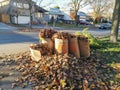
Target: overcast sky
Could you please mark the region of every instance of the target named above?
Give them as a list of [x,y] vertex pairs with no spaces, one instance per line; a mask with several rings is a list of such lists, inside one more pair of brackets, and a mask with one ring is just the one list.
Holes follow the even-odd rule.
[[[44,6],[45,8],[54,7],[54,6],[59,6],[60,8],[66,7],[67,4],[69,3],[70,0],[43,0],[42,3],[39,5]],[[37,0],[33,0],[33,1],[37,1]],[[39,0],[38,1],[39,1]]]
[[[41,4],[39,5],[44,7],[43,8],[47,9],[48,11],[50,7],[51,8],[55,6],[58,6],[62,9],[66,9],[70,7],[69,5],[68,7],[68,3],[71,1],[69,0],[43,0]],[[83,8],[79,11],[89,12],[87,10],[89,9],[86,7],[84,8]],[[40,1],[38,0],[32,0],[35,1]]]
[[[59,6],[61,10],[62,9],[66,9],[71,7],[67,5],[69,4],[68,3],[71,1],[69,0],[43,0],[41,4],[39,5],[42,7],[48,10],[50,9],[48,8],[51,8],[55,6]],[[79,11],[82,11],[87,12],[88,9],[84,8]],[[36,2],[37,1],[39,2],[40,0],[32,0]],[[0,1],[4,1],[2,0],[0,0]]]

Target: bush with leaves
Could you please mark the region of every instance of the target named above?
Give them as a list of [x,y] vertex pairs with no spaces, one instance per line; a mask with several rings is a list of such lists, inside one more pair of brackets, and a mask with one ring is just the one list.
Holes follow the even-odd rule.
[[100,41],[92,35],[91,34],[87,32],[89,28],[85,28],[85,30],[84,28],[82,32],[77,31],[76,33],[75,31],[75,35],[83,35],[87,37],[88,37],[88,38],[90,42],[90,47],[93,48],[100,48]]

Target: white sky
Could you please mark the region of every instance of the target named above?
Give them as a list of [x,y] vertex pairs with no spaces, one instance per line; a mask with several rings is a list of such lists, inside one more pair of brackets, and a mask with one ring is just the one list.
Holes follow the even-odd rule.
[[0,2],[3,1],[5,0],[0,0]]
[[[43,8],[47,9],[48,11],[50,7],[51,8],[55,6],[59,6],[61,10],[62,9],[66,9],[71,7],[67,5],[69,4],[68,3],[72,0],[43,0],[41,4],[40,5],[41,7],[44,6]],[[89,12],[86,10],[88,10],[87,6],[86,8],[83,8],[79,11]],[[40,0],[32,0],[36,2],[37,1],[39,2]],[[0,0],[0,1],[4,1],[5,0]]]
[[[69,4],[68,3],[71,1],[69,0],[43,0],[41,4],[41,6],[45,6],[43,8],[47,9],[48,11],[50,7],[51,8],[55,6],[58,6],[62,9],[66,8],[64,9],[71,7],[67,5]],[[84,7],[86,8],[82,8],[80,11],[88,12],[87,9],[88,11],[88,7]],[[32,0],[35,1],[40,1],[38,0]],[[50,4],[50,5],[49,6],[49,4]],[[46,7],[46,5],[47,5],[47,6]]]

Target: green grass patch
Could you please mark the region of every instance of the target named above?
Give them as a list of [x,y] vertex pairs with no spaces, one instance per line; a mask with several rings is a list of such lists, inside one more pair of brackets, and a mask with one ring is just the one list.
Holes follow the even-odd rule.
[[82,29],[87,27],[89,26],[81,25],[76,26],[75,24],[71,24],[59,23],[54,23],[56,24],[49,23],[50,26],[61,27],[70,29],[68,28],[72,29],[70,28],[82,28]]
[[[109,41],[109,37],[106,37],[98,39],[99,41],[99,45],[100,47],[96,49],[97,48],[93,48],[91,49],[95,49],[97,53],[98,53],[105,58],[102,59],[104,60],[102,61],[108,63],[106,64],[120,63],[120,41],[117,42],[118,43],[112,43]],[[119,35],[119,40],[120,40],[120,36]]]

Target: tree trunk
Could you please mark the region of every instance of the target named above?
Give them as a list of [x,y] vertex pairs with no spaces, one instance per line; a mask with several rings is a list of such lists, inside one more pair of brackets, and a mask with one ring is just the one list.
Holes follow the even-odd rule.
[[17,20],[17,25],[18,23],[18,15],[16,16]]
[[30,17],[30,19],[29,28],[32,29],[32,1],[30,1],[32,0],[28,1],[29,5]]
[[117,42],[118,38],[118,33],[119,27],[120,13],[120,0],[116,0],[113,14],[112,27],[111,31],[110,40],[112,42]]
[[29,27],[31,30],[32,26],[32,17],[31,8],[30,11],[30,20]]
[[78,25],[79,19],[77,14],[77,10],[75,13],[75,23],[77,27]]

